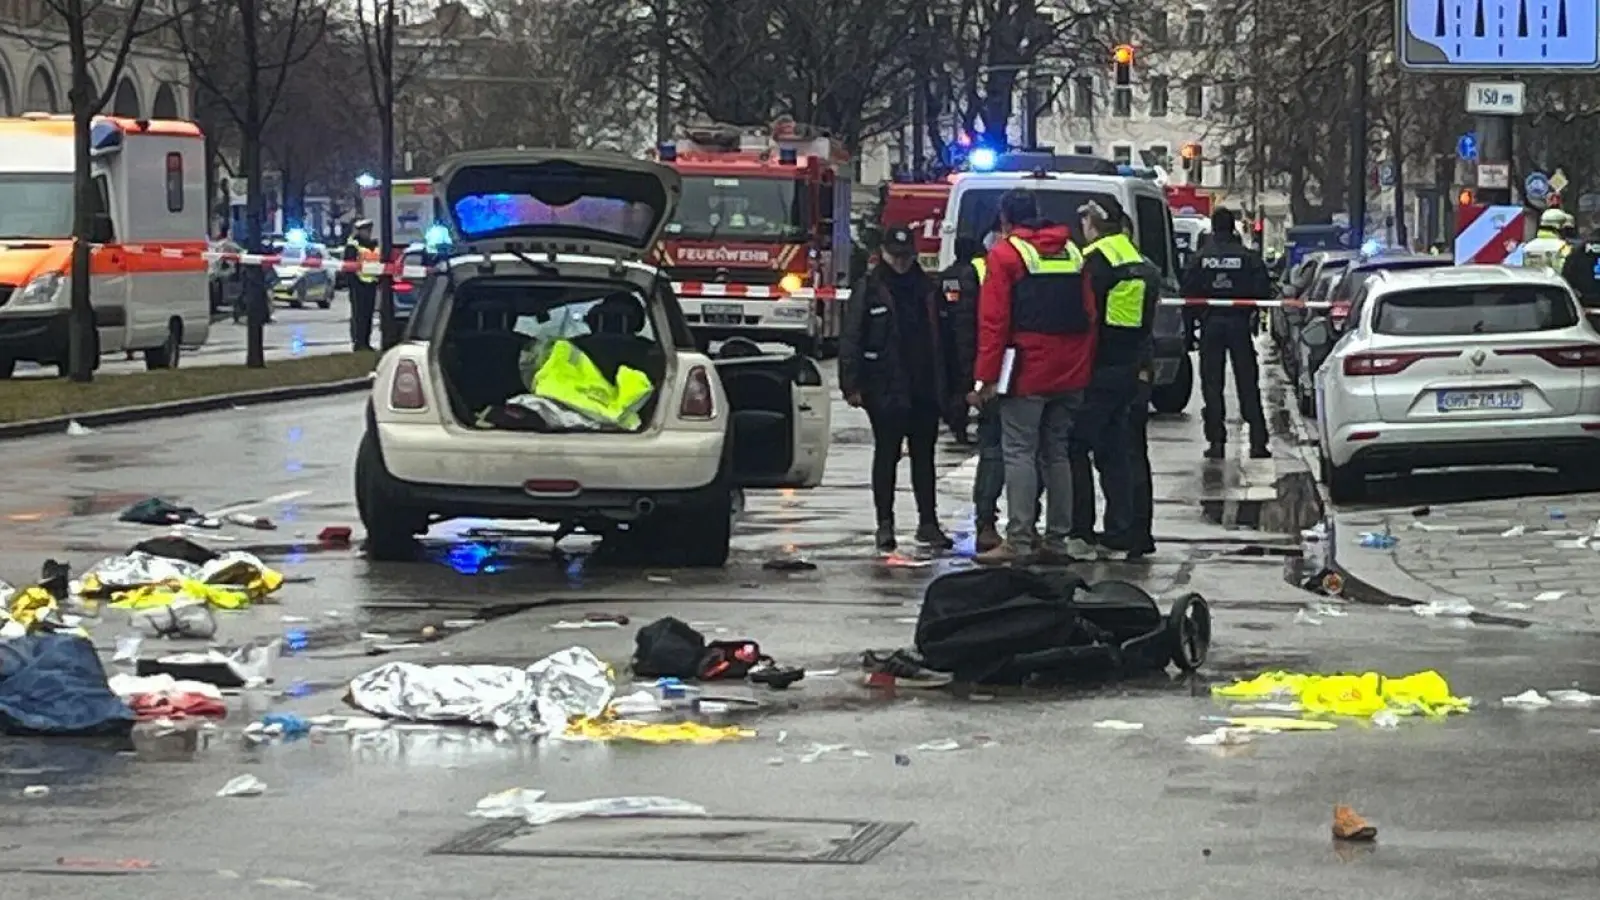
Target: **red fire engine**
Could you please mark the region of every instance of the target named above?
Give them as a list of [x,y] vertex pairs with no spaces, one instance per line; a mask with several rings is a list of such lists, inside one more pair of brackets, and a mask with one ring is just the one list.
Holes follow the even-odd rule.
[[809,355],[822,355],[836,347],[842,320],[838,301],[848,298],[847,280],[851,246],[849,214],[852,172],[849,155],[840,143],[812,128],[782,118],[766,133],[749,133],[733,127],[712,125],[687,129],[684,139],[659,146],[656,157],[681,174],[682,191],[675,216],[657,249],[657,263],[671,277],[692,331],[702,343],[738,336],[761,341],[784,342]]
[[884,227],[904,225],[913,231],[920,265],[931,274],[939,271],[938,261],[942,237],[941,230],[952,188],[950,181],[941,179],[924,183],[892,183],[885,188],[881,205],[880,222]]

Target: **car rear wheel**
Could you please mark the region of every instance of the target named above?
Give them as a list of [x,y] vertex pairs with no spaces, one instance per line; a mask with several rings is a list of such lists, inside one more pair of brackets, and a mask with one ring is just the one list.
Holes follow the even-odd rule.
[[1151,404],[1156,412],[1164,414],[1175,414],[1183,412],[1190,402],[1193,385],[1193,368],[1190,356],[1186,353],[1180,357],[1177,375],[1170,384],[1153,386],[1151,393]]
[[366,531],[365,548],[368,558],[377,561],[409,561],[416,558],[419,548],[417,536],[427,529],[427,515],[408,508],[394,496],[386,482],[381,452],[375,436],[369,431],[364,435],[359,448],[355,467],[356,497],[359,516]]

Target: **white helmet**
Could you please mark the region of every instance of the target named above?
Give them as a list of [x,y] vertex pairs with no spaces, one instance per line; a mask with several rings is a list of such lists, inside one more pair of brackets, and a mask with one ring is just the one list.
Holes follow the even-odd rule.
[[1572,216],[1560,209],[1551,208],[1544,211],[1541,215],[1539,221],[1540,227],[1558,229],[1572,223]]

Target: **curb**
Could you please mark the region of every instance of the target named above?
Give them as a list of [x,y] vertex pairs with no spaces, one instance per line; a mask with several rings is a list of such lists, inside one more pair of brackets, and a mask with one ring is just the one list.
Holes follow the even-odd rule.
[[101,427],[189,415],[232,408],[236,406],[274,403],[335,395],[369,389],[373,378],[368,375],[338,381],[288,386],[194,398],[190,399],[11,423],[0,424],[0,441],[64,432],[71,421],[75,421],[86,427]]

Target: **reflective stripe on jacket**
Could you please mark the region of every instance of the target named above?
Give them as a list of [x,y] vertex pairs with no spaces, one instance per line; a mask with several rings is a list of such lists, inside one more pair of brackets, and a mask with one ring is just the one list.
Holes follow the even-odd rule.
[[984,258],[978,257],[972,260],[971,263],[977,275],[980,286],[985,279],[987,274],[987,264]]
[[1018,254],[1027,272],[1015,285],[1012,292],[1012,327],[1014,331],[1044,334],[1080,334],[1091,330],[1091,324],[1082,303],[1083,285],[1082,276],[1083,256],[1076,246],[1067,241],[1059,255],[1044,256],[1031,243],[1013,234],[1006,240]]
[[591,359],[571,341],[557,340],[552,343],[531,379],[530,391],[537,396],[550,400],[596,421],[634,431],[642,425],[638,413],[654,391],[649,376],[624,365],[618,368],[615,383],[608,379]]
[[1125,234],[1116,233],[1099,238],[1086,250],[1086,255],[1101,254],[1111,269],[1116,282],[1107,295],[1104,321],[1107,326],[1122,328],[1140,328],[1145,322],[1146,280],[1140,270],[1145,259]]
[[1534,239],[1525,245],[1523,255],[1522,266],[1529,268],[1541,268],[1549,271],[1558,272],[1571,248],[1570,244],[1566,241],[1554,230],[1541,228]]

